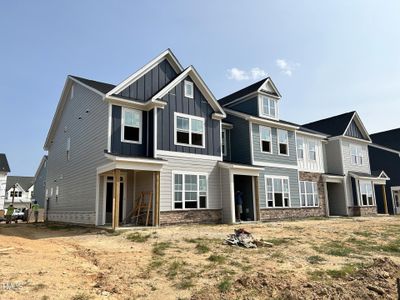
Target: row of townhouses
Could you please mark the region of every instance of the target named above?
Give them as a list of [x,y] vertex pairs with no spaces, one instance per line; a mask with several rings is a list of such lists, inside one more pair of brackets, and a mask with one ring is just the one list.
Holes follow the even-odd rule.
[[[238,219],[246,221],[263,221],[284,218],[331,216],[361,216],[399,212],[398,195],[400,188],[400,178],[388,173],[393,163],[399,169],[400,147],[382,143],[374,144],[356,111],[307,124],[300,125],[280,119],[281,95],[271,78],[264,79],[217,101],[193,65],[184,69],[172,52],[168,49],[118,85],[114,85],[74,76],[68,76],[43,148],[48,151],[44,184],[47,220],[55,221],[118,226],[129,224],[161,225],[183,223],[235,223]],[[235,196],[239,192],[243,203],[241,211],[237,211]],[[386,152],[391,153],[395,162],[385,162]],[[371,152],[377,157],[376,164],[371,164]]]

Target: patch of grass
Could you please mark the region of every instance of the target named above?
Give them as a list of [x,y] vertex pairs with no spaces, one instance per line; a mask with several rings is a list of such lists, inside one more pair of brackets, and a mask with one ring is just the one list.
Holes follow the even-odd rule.
[[271,243],[276,246],[292,243],[291,242],[295,239],[291,238],[271,238],[273,239],[263,240],[263,241]]
[[169,278],[173,278],[177,276],[178,274],[182,269],[185,264],[184,262],[180,261],[175,261],[173,262],[172,262],[168,269],[168,271],[167,275]]
[[331,242],[327,243],[324,245],[319,247],[315,247],[314,249],[319,252],[329,255],[334,256],[338,256],[345,257],[354,252],[353,249],[350,248],[344,245],[343,243],[334,241],[336,242]]
[[307,262],[309,262],[311,264],[321,264],[319,263],[323,262],[327,260],[322,257],[318,255],[314,255],[312,256],[307,257]]
[[197,253],[202,254],[206,253],[210,251],[210,248],[206,245],[202,243],[198,243],[196,246]]
[[159,259],[154,259],[149,265],[149,269],[152,270],[158,269],[160,267],[164,264],[164,261]]
[[92,299],[92,297],[84,293],[79,293],[75,295],[70,299],[73,300],[88,300]]
[[396,239],[398,240],[388,242],[388,243],[379,247],[380,250],[385,252],[396,253],[400,253],[400,239]]
[[217,286],[220,292],[224,293],[230,290],[232,286],[233,283],[232,282],[229,278],[225,278],[217,285],[219,286]]
[[359,270],[359,268],[363,265],[357,264],[346,264],[348,265],[344,265],[341,269],[334,269],[328,270],[327,269],[326,274],[333,278],[337,279],[339,278],[343,278],[348,275],[354,274],[355,272]]
[[130,233],[125,237],[130,241],[139,243],[143,243],[147,241],[151,236],[151,234],[142,235],[140,232],[132,232],[134,233]]
[[165,254],[165,250],[171,247],[172,243],[170,242],[159,242],[161,243],[157,243],[153,244],[153,248],[152,250],[153,254],[161,256],[164,256]]
[[214,263],[221,264],[225,263],[226,259],[226,257],[219,255],[217,255],[213,254],[208,257],[208,260]]
[[185,278],[186,279],[181,279],[183,280],[179,282],[176,286],[179,290],[180,289],[184,290],[189,289],[195,286],[192,280],[193,279],[189,279]]
[[366,237],[371,237],[375,235],[375,234],[368,231],[357,231],[355,232],[354,233],[354,234],[359,236]]
[[320,270],[313,270],[315,271],[308,272],[308,274],[311,280],[313,281],[317,281],[324,280],[326,276],[326,273],[324,271]]

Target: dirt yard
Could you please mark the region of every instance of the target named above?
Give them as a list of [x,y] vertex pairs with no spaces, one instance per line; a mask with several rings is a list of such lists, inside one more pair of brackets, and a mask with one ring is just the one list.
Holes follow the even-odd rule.
[[[396,278],[400,278],[400,217],[376,217],[372,218],[350,218],[292,221],[252,224],[243,224],[239,226],[217,225],[178,226],[155,229],[114,233],[87,228],[25,224],[0,225],[0,299],[73,299],[77,300],[94,299],[319,299],[323,298],[342,299],[397,299]],[[268,246],[255,249],[247,249],[223,245],[224,238],[236,228],[244,228],[252,233],[255,238],[268,242]]]

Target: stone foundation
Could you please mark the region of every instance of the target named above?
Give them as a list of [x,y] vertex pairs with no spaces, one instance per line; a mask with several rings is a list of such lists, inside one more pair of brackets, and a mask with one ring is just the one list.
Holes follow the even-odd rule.
[[377,214],[377,208],[376,206],[372,206],[364,207],[357,206],[353,207],[348,207],[349,215],[350,216],[376,216]]
[[260,215],[261,221],[277,220],[286,219],[296,219],[314,217],[322,217],[326,215],[321,212],[321,208],[316,207],[314,208],[285,208],[279,209],[275,208],[269,209],[260,209]]
[[222,222],[222,210],[220,209],[214,210],[207,209],[203,210],[193,210],[171,211],[160,211],[160,226],[166,225],[183,224],[218,224]]

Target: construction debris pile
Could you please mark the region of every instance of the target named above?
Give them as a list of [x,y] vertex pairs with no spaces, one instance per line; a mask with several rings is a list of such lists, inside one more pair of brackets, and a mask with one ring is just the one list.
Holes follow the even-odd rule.
[[251,233],[242,228],[238,229],[235,229],[233,234],[228,235],[228,238],[223,243],[227,245],[238,246],[246,248],[268,247],[272,247],[273,245],[274,244],[270,243],[260,240],[257,240],[253,237]]

